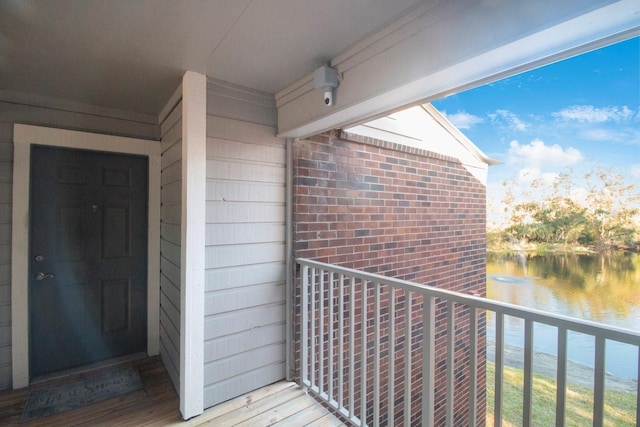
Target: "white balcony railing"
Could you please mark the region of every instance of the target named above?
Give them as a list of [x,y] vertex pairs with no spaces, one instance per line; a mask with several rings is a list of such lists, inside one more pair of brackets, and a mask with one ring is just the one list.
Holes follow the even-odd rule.
[[[501,426],[503,412],[504,316],[522,319],[524,326],[524,371],[522,425],[531,425],[533,390],[533,324],[552,325],[557,331],[556,426],[564,426],[567,403],[567,337],[569,330],[589,335],[595,339],[592,420],[594,426],[602,426],[604,422],[606,341],[615,341],[635,346],[638,357],[628,363],[640,364],[640,333],[472,296],[299,258],[301,270],[299,337],[301,384],[356,425],[424,425],[476,425],[485,421],[485,384],[495,380],[494,425]],[[485,378],[486,312],[493,312],[495,319],[495,379]],[[640,388],[637,392],[636,423],[640,426]]]

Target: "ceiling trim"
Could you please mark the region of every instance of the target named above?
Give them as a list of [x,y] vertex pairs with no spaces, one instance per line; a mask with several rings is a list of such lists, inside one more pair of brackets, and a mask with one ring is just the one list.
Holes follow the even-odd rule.
[[79,102],[44,96],[26,94],[0,89],[0,102],[44,108],[74,113],[84,114],[148,124],[158,125],[158,119],[157,115],[129,111],[106,107],[97,106]]
[[621,0],[603,5],[597,1],[570,0],[557,7],[555,0],[535,2],[535,17],[514,24],[514,17],[532,15],[531,2],[502,3],[501,7],[490,10],[480,2],[452,1],[439,5],[437,9],[419,10],[402,20],[401,25],[387,27],[385,37],[375,35],[339,57],[332,63],[340,73],[341,83],[336,93],[334,107],[324,107],[321,94],[313,88],[312,75],[293,84],[276,95],[279,136],[291,138],[310,136],[333,128],[348,126],[388,114],[399,109],[441,97],[563,59],[640,34],[640,4],[635,0]]
[[173,111],[182,99],[183,93],[182,81],[176,88],[173,93],[167,101],[157,118],[157,123],[162,124]]

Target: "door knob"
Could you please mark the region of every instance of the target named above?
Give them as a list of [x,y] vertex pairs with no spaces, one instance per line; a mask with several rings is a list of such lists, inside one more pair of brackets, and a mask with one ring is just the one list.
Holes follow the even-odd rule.
[[42,272],[39,272],[35,274],[35,279],[39,281],[47,279],[51,279],[55,276],[52,274],[46,274]]

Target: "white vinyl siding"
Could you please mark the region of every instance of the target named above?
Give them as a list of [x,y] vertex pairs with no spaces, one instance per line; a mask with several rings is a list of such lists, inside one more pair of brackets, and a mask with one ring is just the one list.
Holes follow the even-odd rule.
[[[285,297],[285,214],[286,152],[285,141],[275,137],[274,121],[268,108],[252,104],[251,115],[240,120],[241,104],[232,103],[233,107],[226,115],[220,98],[232,96],[229,89],[210,82],[207,121],[206,256],[204,404],[208,407],[284,378],[285,374]],[[262,117],[259,123],[249,123],[256,117]],[[259,116],[258,110],[267,112]]]
[[49,99],[50,107],[30,105],[27,101],[20,104],[0,101],[0,391],[13,386],[12,372],[11,303],[11,244],[13,151],[13,129],[15,123],[29,124],[66,129],[146,139],[158,139],[158,126],[155,118],[144,115],[77,105],[73,108],[57,105],[55,101]]
[[182,106],[180,102],[165,119],[161,124],[161,145],[162,149],[161,166],[162,171],[161,186],[161,243],[160,266],[161,270],[160,283],[160,352],[174,387],[179,390],[180,378],[180,310],[181,272],[181,222],[182,200]]

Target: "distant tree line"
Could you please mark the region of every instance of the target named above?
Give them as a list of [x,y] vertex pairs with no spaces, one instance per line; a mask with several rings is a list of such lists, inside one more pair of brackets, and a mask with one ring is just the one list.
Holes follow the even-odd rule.
[[551,185],[538,178],[518,197],[514,194],[515,181],[502,183],[507,188],[503,202],[506,224],[504,229],[490,233],[490,239],[506,242],[519,242],[558,245],[569,247],[581,247],[599,251],[611,249],[623,249],[640,250],[640,195],[633,184],[627,184],[620,174],[600,169],[595,169],[583,176],[580,187],[575,184],[570,172],[558,175]]

